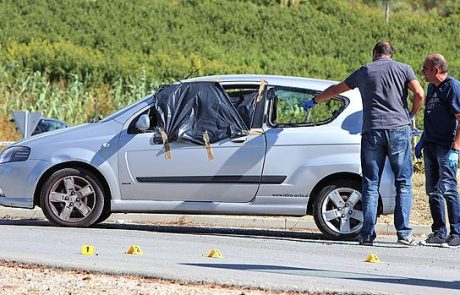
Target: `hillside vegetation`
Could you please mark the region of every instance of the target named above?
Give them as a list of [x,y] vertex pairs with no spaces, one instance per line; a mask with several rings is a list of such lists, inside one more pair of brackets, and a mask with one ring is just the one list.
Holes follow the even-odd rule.
[[419,71],[424,58],[429,52],[440,52],[448,58],[452,75],[460,78],[460,16],[455,5],[448,1],[440,1],[446,5],[440,10],[401,9],[403,1],[395,1],[400,9],[391,11],[388,25],[384,19],[384,11],[380,1],[334,0],[277,1],[261,0],[246,1],[240,0],[115,0],[111,1],[91,0],[0,0],[0,121],[3,127],[0,131],[0,139],[7,140],[16,139],[18,135],[11,124],[7,123],[12,111],[25,110],[42,112],[46,115],[59,118],[73,124],[89,121],[96,113],[103,116],[151,92],[161,84],[183,79],[196,69],[195,75],[238,73],[277,74],[341,80],[362,64],[369,62],[372,47],[378,40],[390,40],[397,49],[396,59],[411,65],[423,81]]

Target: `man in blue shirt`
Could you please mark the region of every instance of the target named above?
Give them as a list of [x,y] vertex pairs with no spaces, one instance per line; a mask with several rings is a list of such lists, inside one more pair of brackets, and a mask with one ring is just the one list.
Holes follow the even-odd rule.
[[[357,87],[360,91],[363,104],[363,119],[361,149],[362,185],[363,225],[361,232],[360,245],[372,246],[376,236],[375,229],[378,204],[380,179],[384,168],[386,156],[389,160],[395,176],[396,198],[394,221],[399,243],[406,245],[415,246],[416,244],[411,234],[412,229],[409,224],[409,220],[412,203],[412,165],[410,143],[410,123],[414,116],[423,104],[424,92],[413,71],[409,65],[391,60],[395,51],[389,42],[378,42],[373,49],[372,56],[373,61],[359,68],[341,83],[331,86],[311,100],[304,103],[304,109],[306,110],[341,93]],[[409,89],[414,95],[412,110],[408,112],[407,98]]]
[[[444,57],[439,54],[429,54],[423,65],[422,73],[429,84],[427,91],[424,116],[424,132],[421,139],[416,147],[416,155],[419,159],[423,150],[425,167],[426,191],[429,197],[430,209],[433,221],[431,234],[420,244],[431,246],[460,247],[460,200],[457,188],[457,173],[460,148],[460,95],[460,82],[448,75],[448,66]],[[447,237],[445,209],[446,202],[450,227],[450,233]]]

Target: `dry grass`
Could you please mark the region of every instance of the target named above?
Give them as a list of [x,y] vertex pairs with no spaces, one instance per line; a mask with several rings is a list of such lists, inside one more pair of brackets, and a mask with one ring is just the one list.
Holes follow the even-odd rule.
[[411,223],[414,224],[427,225],[431,225],[432,221],[429,207],[428,198],[425,191],[425,173],[414,173],[413,180],[413,204],[411,214]]
[[1,129],[0,127],[0,141],[15,141],[20,140],[21,136],[19,132],[15,127],[14,123],[10,122],[10,118],[8,117],[4,114],[0,113],[0,123],[2,127]]

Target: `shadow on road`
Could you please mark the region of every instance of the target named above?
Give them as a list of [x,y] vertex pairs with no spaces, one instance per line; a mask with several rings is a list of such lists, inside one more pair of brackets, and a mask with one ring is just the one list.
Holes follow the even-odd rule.
[[[323,240],[326,238],[321,234],[312,232],[300,232],[276,230],[260,229],[236,228],[212,227],[204,225],[200,226],[194,225],[168,225],[146,224],[140,224],[128,223],[124,224],[106,223],[101,223],[89,228],[106,229],[129,230],[159,232],[174,233],[195,234],[226,235],[239,236],[243,237],[250,236],[252,239],[254,236],[267,237],[286,237],[302,239]],[[0,225],[9,225],[42,226],[57,227],[46,220],[31,219],[4,219],[0,221]]]
[[314,277],[320,277],[344,279],[359,280],[369,282],[407,285],[416,286],[460,290],[460,281],[444,281],[406,277],[394,276],[376,275],[365,273],[350,272],[326,270],[321,269],[303,268],[274,265],[239,264],[187,263],[182,264],[184,265],[220,269],[247,271],[294,275]]
[[[211,227],[204,225],[199,226],[181,225],[131,224],[100,223],[88,229],[113,229],[120,230],[141,231],[171,233],[179,233],[197,235],[234,236],[233,237],[257,239],[272,239],[294,241],[298,242],[319,243],[328,245],[337,244],[343,244],[347,245],[352,244],[356,245],[358,241],[339,241],[329,239],[320,233],[314,232],[288,231],[281,230],[261,229],[235,228]],[[0,221],[0,225],[31,226],[57,227],[47,221],[34,219],[4,219]],[[393,248],[404,248],[406,247],[389,242],[378,242],[372,247]]]

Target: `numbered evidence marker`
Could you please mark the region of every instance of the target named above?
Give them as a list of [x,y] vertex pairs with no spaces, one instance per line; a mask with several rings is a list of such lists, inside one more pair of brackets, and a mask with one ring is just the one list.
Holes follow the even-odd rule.
[[365,261],[365,262],[374,263],[382,263],[379,257],[375,254],[369,254],[366,260]]
[[132,245],[128,250],[126,253],[126,254],[139,255],[143,255],[143,253],[140,247],[136,245]]
[[82,255],[90,256],[94,255],[94,246],[92,245],[82,245],[81,247],[81,251]]
[[218,249],[212,249],[208,255],[208,257],[213,258],[223,258],[222,252]]

